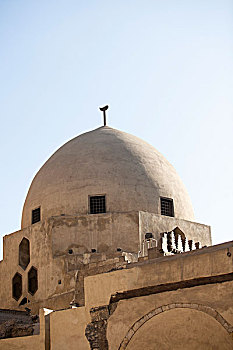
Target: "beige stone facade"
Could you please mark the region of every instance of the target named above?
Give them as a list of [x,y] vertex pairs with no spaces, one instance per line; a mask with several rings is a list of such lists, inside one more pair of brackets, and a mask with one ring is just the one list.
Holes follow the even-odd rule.
[[[192,206],[186,190],[174,169],[154,148],[135,137],[107,127],[103,127],[73,139],[58,150],[43,166],[33,181],[26,199],[22,216],[22,229],[4,237],[4,255],[0,265],[0,349],[41,349],[45,350],[76,349],[128,349],[233,349],[233,241],[212,247],[210,226],[194,222]],[[90,212],[90,199],[93,195],[98,200],[98,195],[104,200],[100,212]]]
[[[43,309],[40,312],[40,334],[26,337],[2,339],[0,343],[3,349],[31,349],[35,345],[36,349],[70,349],[91,349],[142,349],[143,346],[149,349],[232,349],[233,345],[233,264],[232,260],[233,250],[233,241],[224,244],[177,255],[152,259],[145,259],[140,262],[120,265],[115,258],[115,270],[86,277],[84,285],[85,291],[85,305],[56,311]],[[102,262],[95,263],[96,271],[101,268]],[[112,269],[112,262],[105,263]]]

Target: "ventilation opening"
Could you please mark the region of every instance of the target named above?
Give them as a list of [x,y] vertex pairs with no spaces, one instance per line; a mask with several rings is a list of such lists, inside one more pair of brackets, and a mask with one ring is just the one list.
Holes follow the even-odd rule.
[[32,224],[33,224],[40,221],[41,219],[40,207],[38,208],[37,208],[33,210],[32,211]]
[[29,240],[25,238],[24,237],[20,243],[19,248],[19,265],[25,270],[28,265],[30,261],[30,251]]
[[18,301],[22,294],[22,278],[21,274],[17,273],[16,273],[13,278],[12,281],[12,295],[14,299]]
[[31,301],[27,300],[27,299],[25,296],[21,301],[19,305],[20,306],[27,304],[27,303]]
[[35,294],[38,289],[38,282],[37,273],[37,269],[33,267],[32,266],[28,273],[28,288],[29,294],[30,292],[33,296]]
[[161,215],[169,216],[174,217],[174,210],[173,203],[173,199],[167,198],[160,198],[161,202]]
[[90,214],[106,213],[106,209],[105,196],[90,196]]
[[145,239],[152,239],[153,238],[153,234],[148,232],[148,233],[145,234]]

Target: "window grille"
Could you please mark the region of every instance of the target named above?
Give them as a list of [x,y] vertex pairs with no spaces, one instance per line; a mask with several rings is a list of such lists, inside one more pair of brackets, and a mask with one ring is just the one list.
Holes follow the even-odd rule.
[[106,209],[105,196],[90,196],[90,214],[106,213]]
[[173,199],[167,198],[160,198],[161,202],[161,215],[169,216],[174,217],[174,216]]
[[40,207],[38,208],[37,208],[33,210],[32,211],[32,224],[33,224],[40,221],[41,219],[40,211]]

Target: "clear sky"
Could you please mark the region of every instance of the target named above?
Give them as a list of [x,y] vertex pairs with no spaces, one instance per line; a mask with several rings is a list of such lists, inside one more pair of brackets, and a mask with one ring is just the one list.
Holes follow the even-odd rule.
[[212,225],[213,243],[232,240],[233,168],[232,154],[233,148],[233,2],[229,0],[116,0],[65,0],[27,0],[0,0],[0,149],[1,155],[0,236],[19,230],[23,203],[30,184],[35,174],[52,153],[66,141],[83,132],[100,126],[103,122],[98,106],[109,104],[108,125],[133,134],[145,140],[157,148],[174,166],[188,189],[195,211],[196,221]]

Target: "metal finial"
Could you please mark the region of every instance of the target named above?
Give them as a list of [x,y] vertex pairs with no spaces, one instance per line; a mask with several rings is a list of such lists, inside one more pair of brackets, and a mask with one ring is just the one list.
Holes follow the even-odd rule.
[[107,105],[103,107],[99,107],[100,111],[104,112],[103,113],[104,121],[104,126],[106,126],[106,110],[110,107]]

